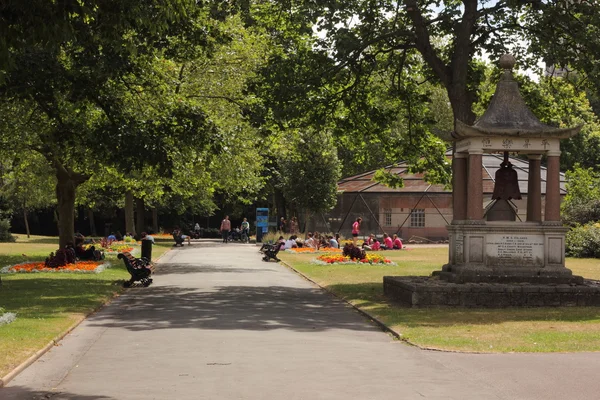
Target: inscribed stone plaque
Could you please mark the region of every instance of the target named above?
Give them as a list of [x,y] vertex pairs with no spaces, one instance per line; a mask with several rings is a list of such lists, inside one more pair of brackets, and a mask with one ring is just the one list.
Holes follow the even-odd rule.
[[464,261],[463,251],[464,245],[464,236],[461,234],[456,234],[455,237],[454,249],[455,253],[455,260],[453,260],[457,263],[463,263]]
[[544,235],[522,234],[507,235],[499,234],[491,234],[487,236],[486,250],[487,258],[495,264],[504,265],[518,264],[535,266],[544,264]]

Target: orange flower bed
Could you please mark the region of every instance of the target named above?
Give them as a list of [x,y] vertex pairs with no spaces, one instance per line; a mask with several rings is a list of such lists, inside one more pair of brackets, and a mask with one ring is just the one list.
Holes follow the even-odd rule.
[[68,264],[62,267],[52,268],[46,267],[45,262],[32,262],[20,264],[7,268],[7,272],[18,272],[22,273],[35,272],[56,272],[60,271],[65,272],[98,272],[98,267],[104,264],[104,261],[80,261],[75,264]]
[[326,255],[322,255],[317,258],[318,260],[329,264],[338,263],[346,263],[350,261],[349,257],[339,254],[324,254]]
[[340,254],[324,254],[317,257],[316,262],[323,264],[323,263],[328,264],[378,264],[397,265],[390,260],[380,255],[376,254],[367,254],[365,258],[358,260],[359,259],[352,260],[347,256]]
[[292,252],[297,253],[309,253],[316,252],[316,249],[308,247],[304,247],[300,248],[291,248],[286,250]]

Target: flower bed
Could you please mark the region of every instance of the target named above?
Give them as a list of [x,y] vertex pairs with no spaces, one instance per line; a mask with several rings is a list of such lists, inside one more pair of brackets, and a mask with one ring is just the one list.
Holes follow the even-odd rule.
[[118,245],[114,245],[114,244],[109,247],[103,250],[106,252],[111,253],[116,253],[131,252],[135,249],[130,245],[126,244]]
[[364,258],[360,259],[351,259],[350,257],[339,254],[324,254],[317,257],[314,261],[314,263],[323,265],[332,264],[365,264],[388,265],[397,265],[389,259],[377,254],[367,254]]
[[74,264],[68,264],[62,267],[52,268],[47,267],[44,262],[29,262],[5,267],[0,270],[0,273],[25,273],[48,272],[62,272],[93,273],[100,273],[110,265],[103,261],[80,261]]
[[294,248],[286,249],[287,252],[294,253],[312,253],[316,252],[316,249],[309,247],[302,247],[300,248]]
[[313,253],[318,252],[337,253],[342,253],[342,249],[330,248],[324,248],[317,250],[313,248],[308,247],[304,247],[302,248],[296,248],[286,249],[287,252],[294,253]]

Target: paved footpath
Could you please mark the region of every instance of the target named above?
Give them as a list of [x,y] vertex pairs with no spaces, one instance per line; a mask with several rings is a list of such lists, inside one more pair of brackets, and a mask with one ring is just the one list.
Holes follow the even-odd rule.
[[424,351],[394,340],[352,309],[281,265],[262,262],[255,245],[202,243],[175,249],[163,257],[151,288],[132,288],[101,311],[91,316],[56,346],[0,390],[0,399],[94,400],[99,399],[281,399],[285,400],[354,399],[362,400],[461,399],[599,399],[600,388],[596,372],[600,370],[600,353],[574,354],[531,354],[481,355]]

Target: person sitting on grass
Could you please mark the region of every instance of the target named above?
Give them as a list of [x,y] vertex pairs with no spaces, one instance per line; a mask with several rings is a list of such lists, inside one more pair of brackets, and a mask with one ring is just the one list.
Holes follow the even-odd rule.
[[285,241],[284,248],[287,249],[296,248],[298,247],[296,242],[297,236],[295,235],[291,235],[288,240]]
[[403,244],[401,240],[397,235],[398,234],[394,234],[393,237],[393,248],[396,249],[400,250],[403,249]]
[[390,236],[386,233],[384,233],[384,249],[388,250],[392,250],[393,248],[393,242]]
[[305,248],[306,247],[310,247],[316,249],[317,249],[318,246],[317,245],[313,236],[312,232],[308,232],[307,237],[307,238],[304,243]]
[[329,235],[328,237],[329,247],[338,249],[339,248],[339,244],[338,242],[333,236]]
[[371,233],[363,243],[362,246],[365,249],[370,250],[375,238],[375,235]]
[[76,238],[75,245],[74,249],[76,257],[80,260],[85,261],[89,260],[94,261],[98,261],[104,258],[104,254],[101,252],[96,250],[94,245],[89,248],[85,249],[83,245],[83,239],[79,238]]
[[370,250],[377,251],[377,250],[381,250],[381,245],[378,239],[376,238],[375,238],[371,246],[370,245]]

